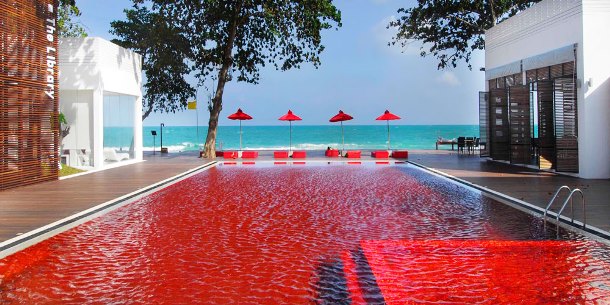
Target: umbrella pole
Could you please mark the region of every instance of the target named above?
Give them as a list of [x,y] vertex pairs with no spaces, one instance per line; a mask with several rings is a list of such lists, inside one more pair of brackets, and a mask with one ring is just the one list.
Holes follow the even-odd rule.
[[242,127],[241,120],[239,120],[240,122],[240,152],[242,149]]
[[293,121],[289,121],[290,127],[290,135],[289,154],[290,156],[291,150],[291,122]]
[[343,155],[344,151],[344,133],[342,121],[339,123],[341,123],[342,137],[342,152],[341,152]]
[[389,124],[389,120],[386,120],[387,124],[388,138],[388,150],[390,150],[390,133]]

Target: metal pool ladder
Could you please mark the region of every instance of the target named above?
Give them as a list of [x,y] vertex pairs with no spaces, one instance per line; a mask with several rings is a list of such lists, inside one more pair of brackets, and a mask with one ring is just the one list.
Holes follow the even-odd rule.
[[573,190],[568,187],[569,186],[564,185],[557,190],[547,206],[544,211],[543,217],[545,228],[546,226],[547,214],[556,199],[563,189],[567,189],[569,193],[566,199],[562,205],[559,211],[556,215],[556,225],[559,226],[559,222],[561,215],[565,209],[568,203],[570,203],[571,217],[571,222],[574,223],[573,197],[576,192],[580,194],[583,212],[583,217],[582,228],[584,229],[586,226],[586,205],[584,193],[579,189],[577,188]]

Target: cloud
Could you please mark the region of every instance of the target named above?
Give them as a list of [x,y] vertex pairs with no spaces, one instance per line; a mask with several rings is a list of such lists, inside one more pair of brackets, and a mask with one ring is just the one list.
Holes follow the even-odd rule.
[[457,76],[453,72],[445,71],[441,74],[441,75],[436,78],[436,81],[442,84],[445,84],[454,87],[460,85],[461,83]]

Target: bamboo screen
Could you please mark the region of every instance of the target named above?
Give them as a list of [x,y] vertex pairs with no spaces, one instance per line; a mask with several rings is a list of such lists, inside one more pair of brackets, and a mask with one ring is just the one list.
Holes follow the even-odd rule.
[[58,179],[58,101],[57,36],[55,23],[57,19],[57,4],[55,0],[2,0],[0,4],[0,190],[18,186]]

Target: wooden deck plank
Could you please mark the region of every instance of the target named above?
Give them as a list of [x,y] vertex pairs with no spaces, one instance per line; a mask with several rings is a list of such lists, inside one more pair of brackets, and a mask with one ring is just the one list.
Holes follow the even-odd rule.
[[[477,155],[466,155],[443,151],[411,151],[410,161],[429,167],[453,176],[527,202],[542,208],[545,208],[555,192],[561,185],[568,185],[571,189],[580,188],[585,194],[587,210],[587,223],[610,233],[610,183],[610,179],[584,179],[540,171],[524,167],[510,165],[481,158]],[[579,199],[574,200],[575,219],[582,220],[582,214]]]
[[46,225],[116,198],[120,197],[200,166],[211,160],[198,159],[195,153],[190,154],[150,155],[146,156],[147,161],[101,171],[63,180],[49,182],[12,189],[0,192],[0,241],[5,241],[18,235]]

